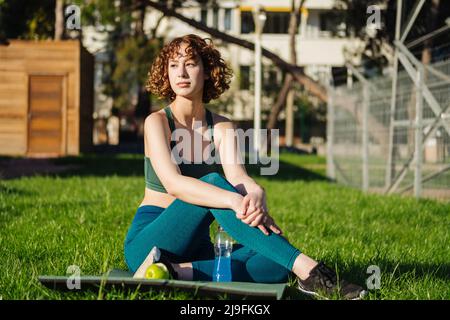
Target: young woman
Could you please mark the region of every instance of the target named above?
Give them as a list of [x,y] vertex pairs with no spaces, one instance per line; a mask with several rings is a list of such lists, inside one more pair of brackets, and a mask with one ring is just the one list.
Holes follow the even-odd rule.
[[[209,237],[209,227],[214,218],[238,244],[234,246],[231,259],[233,281],[272,283],[285,282],[291,272],[297,276],[299,289],[310,294],[330,294],[338,292],[348,299],[359,299],[365,292],[362,288],[344,281],[338,282],[334,271],[302,253],[285,238],[268,211],[264,189],[249,176],[240,161],[223,161],[223,159],[238,159],[239,151],[235,135],[229,134],[234,128],[233,122],[223,116],[210,112],[204,104],[218,97],[228,89],[232,73],[210,40],[190,34],[173,40],[162,49],[150,70],[147,89],[160,97],[169,99],[171,103],[163,109],[148,116],[145,121],[145,173],[146,185],[144,198],[136,213],[125,240],[124,248],[126,263],[136,277],[141,277],[149,265],[158,261],[164,262],[174,279],[211,281],[214,267],[214,249]],[[176,131],[184,131],[183,141],[176,141]],[[195,146],[177,150],[181,142]],[[222,160],[220,165],[212,161],[217,154]],[[174,161],[177,154],[183,162]],[[214,158],[204,158],[205,153]]]

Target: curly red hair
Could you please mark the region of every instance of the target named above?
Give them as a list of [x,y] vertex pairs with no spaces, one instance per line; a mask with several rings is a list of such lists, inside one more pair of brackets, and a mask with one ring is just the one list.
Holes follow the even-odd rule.
[[173,39],[170,43],[164,46],[153,63],[148,74],[146,89],[161,98],[168,98],[172,101],[176,96],[170,85],[168,74],[168,61],[177,53],[182,43],[187,44],[186,53],[193,58],[199,57],[202,61],[204,68],[205,78],[202,102],[207,103],[213,99],[217,99],[220,95],[228,89],[233,75],[232,70],[221,57],[220,52],[215,48],[211,39],[207,38],[202,38],[193,34],[189,34],[184,36]]

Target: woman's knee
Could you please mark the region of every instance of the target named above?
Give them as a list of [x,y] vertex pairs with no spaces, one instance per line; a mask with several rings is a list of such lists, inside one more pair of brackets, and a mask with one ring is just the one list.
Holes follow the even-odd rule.
[[238,192],[234,187],[224,176],[219,173],[215,172],[213,172],[208,174],[201,177],[200,180],[224,189],[235,192]]
[[200,178],[201,181],[207,182],[211,184],[215,184],[219,182],[224,182],[222,181],[226,180],[222,175],[217,172],[212,172],[210,173],[205,175]]

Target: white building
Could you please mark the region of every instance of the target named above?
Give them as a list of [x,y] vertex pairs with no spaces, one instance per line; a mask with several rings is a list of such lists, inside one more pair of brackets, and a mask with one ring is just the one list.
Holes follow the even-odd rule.
[[[265,9],[267,16],[262,37],[262,46],[278,55],[289,62],[289,39],[288,30],[291,0],[246,0],[242,1],[232,0],[217,0],[218,7],[200,7],[197,1],[185,1],[182,8],[177,10],[184,15],[231,35],[254,42],[254,29],[252,13],[253,7],[259,4]],[[329,81],[332,69],[344,66],[343,47],[355,45],[356,39],[345,38],[340,32],[332,34],[331,30],[335,29],[336,21],[332,21],[332,15],[336,16],[335,0],[307,0],[301,12],[302,16],[296,41],[297,63],[305,68],[305,72],[317,81]],[[252,90],[254,55],[253,51],[248,50],[239,46],[225,43],[219,40],[213,39],[226,60],[234,70],[235,76],[233,80],[231,90],[223,97],[222,102],[228,101],[230,106],[226,112],[235,120],[249,120],[253,118],[253,94]],[[181,35],[193,33],[206,38],[210,36],[173,17],[166,17],[161,22],[158,28],[157,35],[163,37],[168,41]],[[264,72],[263,81],[266,85],[281,84],[282,73],[277,69],[269,59],[263,58]],[[145,20],[145,30],[150,32],[162,14],[150,7]],[[271,98],[263,97],[262,108],[267,110],[273,102]],[[340,27],[345,28],[341,23]]]

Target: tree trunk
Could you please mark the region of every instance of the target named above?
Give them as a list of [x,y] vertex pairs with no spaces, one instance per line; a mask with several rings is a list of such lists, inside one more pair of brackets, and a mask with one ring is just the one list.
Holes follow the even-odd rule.
[[135,7],[137,10],[137,17],[135,21],[135,24],[134,33],[137,37],[138,36],[144,35],[144,24],[146,9],[146,1],[142,0],[135,0]]
[[[271,150],[270,142],[271,130],[275,128],[277,124],[278,116],[286,102],[290,100],[287,99],[289,93],[293,82],[293,77],[290,73],[285,76],[282,88],[277,98],[277,100],[274,106],[271,110],[268,121],[267,126],[268,131],[267,132],[268,136],[266,140],[268,146],[268,150]],[[295,4],[295,0],[291,0],[291,12],[289,25],[290,45],[290,62],[295,65],[297,64],[296,53],[296,41],[295,37],[297,33],[298,24],[299,18],[299,12],[296,8]],[[286,124],[285,137],[287,137],[290,132],[288,127],[291,126],[293,132],[293,121],[287,121]],[[299,7],[299,9],[304,5],[305,0],[301,0]],[[287,110],[290,108],[286,108]]]
[[[276,102],[270,113],[267,125],[268,132],[276,127],[278,117],[283,107],[286,103],[288,94],[290,92],[293,79],[292,74],[287,74],[284,80],[283,85],[279,94]],[[296,11],[295,0],[291,0],[291,12],[289,25],[290,45],[290,62],[295,65],[297,64],[296,53],[296,37],[298,26],[299,16],[299,10]],[[286,126],[286,138],[289,130],[287,125],[293,124],[293,121],[287,121]],[[306,0],[302,0],[298,8],[300,9],[303,5]],[[270,141],[269,139],[266,141]]]
[[277,98],[277,100],[275,104],[270,113],[267,125],[267,129],[271,130],[275,128],[277,122],[278,116],[283,106],[285,105],[287,96],[293,80],[293,78],[291,74],[286,74],[281,90]]
[[54,40],[61,40],[63,39],[64,29],[64,11],[63,13],[64,7],[64,0],[56,0],[55,11],[55,27]]
[[[279,95],[278,94],[277,100],[275,106],[271,110],[267,126],[267,129],[271,130],[275,128],[277,122],[278,116],[286,102],[287,96],[291,86],[293,79],[292,74],[286,74],[283,85]],[[297,21],[297,16],[295,6],[295,0],[291,0],[291,12],[289,25],[290,45],[290,62],[296,66],[296,50],[295,46],[296,42],[295,40]],[[300,8],[303,4],[304,0],[301,1]]]
[[[286,114],[285,133],[286,145],[289,147],[293,146],[294,140],[294,90],[291,86],[287,96],[286,103]],[[291,8],[289,29],[290,45],[290,62],[295,65],[297,65],[296,46],[296,36],[298,27],[299,15],[299,10],[296,9],[296,0],[291,0]],[[301,1],[300,6],[301,7],[304,1]]]

